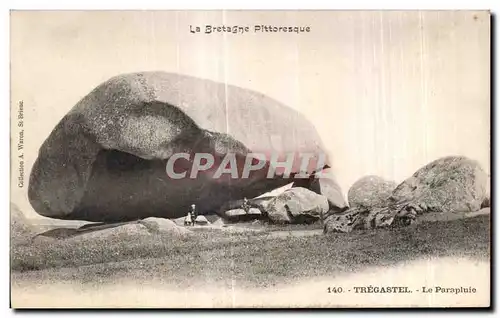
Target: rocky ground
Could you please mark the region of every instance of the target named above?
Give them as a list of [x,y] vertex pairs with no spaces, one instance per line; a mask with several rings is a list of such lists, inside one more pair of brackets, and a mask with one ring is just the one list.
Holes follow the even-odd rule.
[[[478,213],[438,219],[425,220],[408,227],[397,229],[380,229],[323,235],[319,225],[284,225],[264,226],[256,222],[224,226],[218,224],[186,228],[169,221],[154,230],[139,223],[135,223],[65,239],[38,236],[33,240],[25,240],[13,237],[11,252],[11,274],[13,290],[20,297],[34,292],[33,287],[42,288],[63,282],[91,289],[127,281],[168,285],[174,288],[196,288],[202,286],[210,286],[228,290],[232,288],[276,288],[297,282],[309,281],[322,277],[336,278],[378,267],[393,267],[413,261],[446,257],[456,257],[488,262],[490,255],[490,230],[489,209],[483,209]],[[31,224],[31,229],[23,227],[23,233],[29,233],[36,225]]]

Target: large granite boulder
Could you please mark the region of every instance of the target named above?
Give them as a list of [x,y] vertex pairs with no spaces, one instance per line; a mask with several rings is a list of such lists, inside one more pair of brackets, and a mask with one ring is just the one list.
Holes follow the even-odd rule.
[[266,212],[270,220],[275,223],[312,223],[319,220],[322,220],[324,215],[328,212],[329,206],[327,198],[312,191],[305,188],[298,187],[294,187],[277,196],[269,202],[267,211]]
[[433,212],[471,212],[480,210],[483,203],[488,196],[488,176],[477,161],[461,156],[450,156],[438,159],[426,165],[417,171],[409,178],[400,184],[393,192],[390,199],[392,204],[399,204],[407,201],[406,207],[413,209],[416,213]]
[[369,209],[377,207],[382,207],[387,205],[387,202],[393,191],[397,185],[395,182],[384,179],[378,176],[369,175],[361,178],[352,185],[348,192],[348,200],[350,208],[359,207]]
[[[226,202],[247,197],[251,198],[294,181],[278,170],[275,178],[266,178],[270,166],[269,162],[262,168],[251,172],[249,178],[241,178],[241,171],[246,154],[258,152],[283,158],[286,154],[314,153],[306,172],[313,173],[328,165],[328,157],[322,166],[320,158],[325,152],[320,139],[313,125],[301,114],[260,93],[208,80],[162,72],[142,72],[113,77],[97,87],[73,107],[57,125],[41,147],[31,172],[28,195],[31,204],[37,213],[53,218],[113,222],[152,217],[176,218],[185,216],[191,204],[196,204],[200,213],[216,211]],[[200,172],[196,178],[189,178],[195,153],[211,153],[216,157],[213,168]],[[227,153],[234,153],[238,168],[238,178],[225,174],[220,178],[212,178]],[[188,153],[190,160],[178,159],[173,167],[176,173],[187,172],[187,178],[173,179],[165,173],[166,161],[177,153]],[[297,160],[291,178],[299,171]]]

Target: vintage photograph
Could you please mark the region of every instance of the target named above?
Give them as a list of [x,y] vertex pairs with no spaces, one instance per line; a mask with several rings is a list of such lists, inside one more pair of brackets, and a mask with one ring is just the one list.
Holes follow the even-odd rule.
[[491,79],[491,14],[487,11],[225,11],[31,11],[13,10],[10,14],[10,153],[11,161],[10,260],[11,308],[344,308],[489,307],[491,303],[490,143]]

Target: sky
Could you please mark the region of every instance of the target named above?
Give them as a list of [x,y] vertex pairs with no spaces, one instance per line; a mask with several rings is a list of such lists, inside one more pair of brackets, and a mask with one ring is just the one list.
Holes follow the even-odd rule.
[[[487,12],[454,11],[403,12],[393,11],[256,11],[252,12],[234,11],[102,11],[82,12],[76,11],[38,12],[20,11],[11,13],[11,106],[12,200],[30,217],[35,215],[27,200],[27,180],[39,148],[56,124],[76,103],[96,86],[113,76],[123,73],[154,70],[173,72],[215,80],[261,92],[304,114],[315,126],[331,158],[335,175],[345,194],[353,183],[362,176],[373,174],[399,182],[412,175],[416,170],[432,160],[449,155],[464,155],[477,160],[489,174],[490,167],[490,18]],[[310,33],[272,33],[218,34],[191,33],[189,28],[206,25],[248,26],[261,25],[310,27]],[[17,172],[16,147],[19,131],[16,117],[19,100],[24,104],[25,187],[16,187]]]

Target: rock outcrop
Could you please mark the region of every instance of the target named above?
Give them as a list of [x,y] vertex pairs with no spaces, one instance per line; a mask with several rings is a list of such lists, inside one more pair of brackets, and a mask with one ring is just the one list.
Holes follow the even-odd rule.
[[468,215],[465,213],[479,211],[488,201],[488,177],[477,161],[461,156],[451,156],[438,159],[424,166],[395,188],[384,206],[369,207],[361,206],[353,207],[343,213],[335,214],[329,213],[325,219],[325,232],[349,232],[356,229],[369,229],[378,227],[397,226],[405,226],[410,224],[425,213],[433,212],[442,214],[451,213]]

